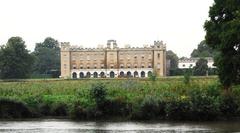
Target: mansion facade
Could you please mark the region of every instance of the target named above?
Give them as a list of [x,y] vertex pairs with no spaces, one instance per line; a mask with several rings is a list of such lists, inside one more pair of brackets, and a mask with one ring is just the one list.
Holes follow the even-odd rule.
[[107,78],[130,77],[135,77],[144,78],[149,76],[154,73],[158,76],[166,76],[166,45],[161,41],[154,41],[154,45],[146,46],[140,48],[127,46],[124,48],[119,48],[117,44],[116,40],[108,40],[106,47],[101,46],[97,48],[83,48],[79,47],[71,46],[69,42],[61,42],[61,78]]

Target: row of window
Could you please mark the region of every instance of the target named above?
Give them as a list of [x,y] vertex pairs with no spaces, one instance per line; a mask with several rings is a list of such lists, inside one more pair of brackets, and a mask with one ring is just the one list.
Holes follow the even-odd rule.
[[[95,69],[99,68],[95,65],[94,67],[87,66],[87,67],[80,66],[80,69],[90,69],[92,68]],[[130,64],[128,64],[127,67],[124,67],[124,65],[120,65],[120,68],[132,68]],[[136,65],[135,64],[134,68],[145,68],[145,65],[141,65],[141,67],[139,67]],[[152,68],[152,65],[150,64],[146,67],[148,68]],[[73,67],[73,69],[77,69],[76,65],[73,65],[72,69]],[[103,64],[102,64],[100,68],[103,69],[105,68]],[[110,68],[114,68],[114,65],[110,65]]]
[[[125,73],[122,71],[121,71],[118,76],[119,77],[142,77],[142,78],[147,76],[144,75],[146,75],[144,71],[141,71],[139,74],[136,70],[134,73],[131,73],[130,71],[126,73]],[[105,78],[106,76],[104,72],[100,72],[100,73],[95,72],[91,74],[90,72],[87,72],[85,76],[83,72],[80,72],[79,74],[79,78],[91,78],[89,77],[99,78],[97,77]],[[114,78],[116,74],[112,71],[111,70],[110,75],[109,73],[110,78]],[[72,78],[76,78],[78,77],[76,72],[73,72],[72,74]],[[152,72],[150,71],[148,71],[147,75],[149,78],[152,74]]]
[[[193,65],[194,64],[190,64],[189,67],[192,67]],[[185,67],[187,65],[183,64],[182,67]]]

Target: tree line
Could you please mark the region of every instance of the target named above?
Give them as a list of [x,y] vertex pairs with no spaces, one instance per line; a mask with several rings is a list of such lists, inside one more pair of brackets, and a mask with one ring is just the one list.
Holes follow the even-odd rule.
[[13,79],[32,78],[37,77],[35,78],[44,77],[58,77],[60,74],[60,49],[58,41],[50,37],[47,37],[44,41],[40,43],[36,43],[35,48],[33,52],[28,51],[26,48],[25,41],[20,37],[11,37],[7,42],[6,44],[1,46],[0,49],[0,78],[3,79]]

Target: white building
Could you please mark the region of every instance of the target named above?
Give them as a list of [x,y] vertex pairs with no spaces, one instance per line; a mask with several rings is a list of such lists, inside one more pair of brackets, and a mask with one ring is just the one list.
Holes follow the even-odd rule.
[[[196,62],[201,58],[185,58],[183,59],[179,59],[178,64],[178,68],[182,69],[187,68],[194,68],[192,67],[196,66]],[[214,62],[212,57],[207,57],[205,58],[208,62],[208,67],[211,68],[215,68],[217,67],[213,66]]]

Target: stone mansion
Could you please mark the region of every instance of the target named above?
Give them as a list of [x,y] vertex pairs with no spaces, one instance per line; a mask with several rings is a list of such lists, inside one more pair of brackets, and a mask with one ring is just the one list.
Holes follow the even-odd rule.
[[133,47],[127,46],[124,48],[119,48],[117,44],[116,40],[108,40],[106,47],[101,46],[97,48],[83,48],[79,47],[71,46],[69,42],[61,42],[61,78],[110,78],[131,77],[135,77],[144,78],[150,76],[153,72],[158,76],[166,76],[166,45],[161,41],[154,41],[153,45],[141,47],[141,48],[137,47]]

